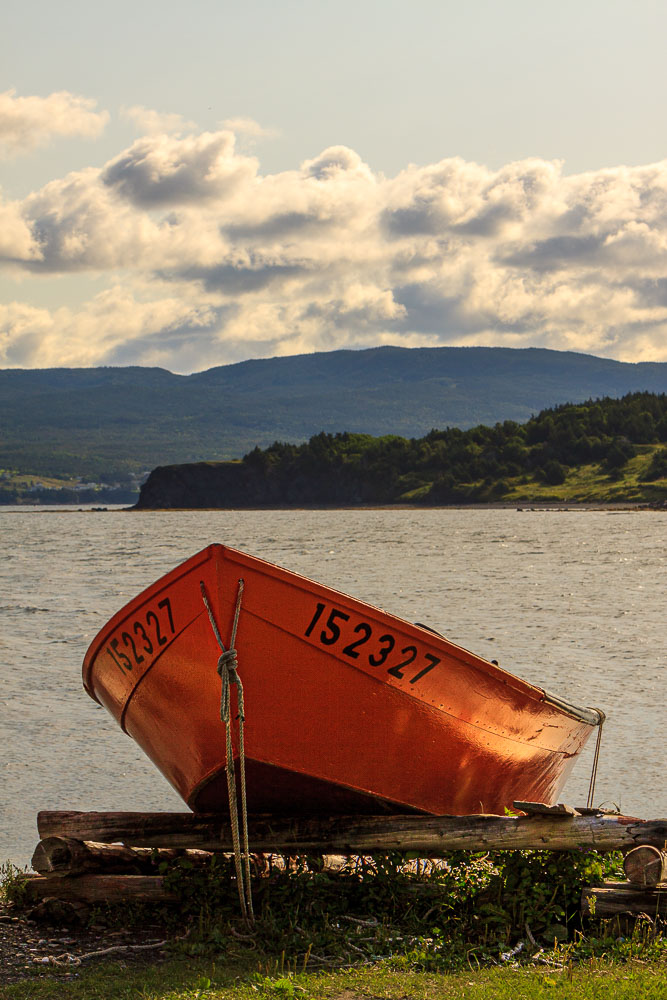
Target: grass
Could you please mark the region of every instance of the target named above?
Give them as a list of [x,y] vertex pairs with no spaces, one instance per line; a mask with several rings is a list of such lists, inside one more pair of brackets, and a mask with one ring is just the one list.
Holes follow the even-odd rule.
[[38,474],[28,474],[6,469],[0,469],[0,485],[8,489],[26,490],[33,486],[40,486],[51,489],[67,489],[72,488],[77,484],[77,479],[72,477],[57,477]]
[[[462,495],[468,494],[472,502],[581,504],[605,504],[620,503],[643,504],[667,500],[667,478],[650,481],[644,479],[655,453],[665,448],[662,444],[636,446],[637,454],[626,463],[615,477],[596,463],[567,468],[565,481],[558,485],[548,484],[536,477],[525,474],[492,482],[478,481],[458,484]],[[428,482],[403,493],[401,502],[415,504],[428,503],[428,496],[433,484]]]
[[642,503],[663,500],[667,497],[667,482],[664,478],[653,482],[646,482],[643,478],[651,462],[653,454],[663,446],[638,446],[638,454],[628,461],[621,471],[620,478],[614,478],[598,464],[581,465],[568,471],[565,482],[559,485],[551,485],[535,481],[524,483],[519,480],[508,480],[508,490],[502,496],[503,501],[520,502],[541,501],[571,503],[612,503],[617,502]]
[[[446,864],[416,863],[403,854],[362,859],[333,874],[307,858],[254,879],[253,892],[257,923],[251,931],[241,922],[230,863],[218,857],[204,870],[184,861],[163,874],[179,900],[177,907],[161,913],[172,939],[167,960],[155,966],[145,951],[140,966],[133,960],[54,968],[49,974],[0,989],[0,997],[10,1000],[128,1000],[189,1000],[195,996],[215,1000],[323,1000],[471,998],[612,997],[664,998],[667,994],[667,942],[659,924],[647,918],[625,923],[619,919],[582,923],[578,905],[583,887],[617,872],[621,855],[590,852],[515,851],[473,855],[461,851],[449,856]],[[93,913],[92,920],[114,927],[140,926],[147,913],[127,906]],[[6,868],[4,896],[20,909],[22,880],[16,869]]]
[[66,979],[59,975],[47,979],[31,980],[6,987],[0,994],[4,1000],[147,1000],[352,1000],[387,998],[391,1000],[490,1000],[540,1000],[544,998],[574,1000],[594,1000],[605,997],[622,1000],[663,1000],[667,993],[667,968],[665,964],[634,961],[622,964],[605,959],[595,959],[582,966],[566,964],[561,967],[469,969],[459,972],[429,973],[410,969],[400,970],[385,962],[362,968],[315,972],[267,971],[260,961],[222,962],[207,958],[192,959],[176,958],[154,967],[128,968],[117,962],[78,972],[76,978]]

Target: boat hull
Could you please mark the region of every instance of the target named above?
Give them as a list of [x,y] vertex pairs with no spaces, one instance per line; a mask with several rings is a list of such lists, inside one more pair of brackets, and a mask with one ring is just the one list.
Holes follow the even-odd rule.
[[[114,617],[93,641],[84,661],[84,686],[137,742],[194,811],[226,810],[225,729],[220,718],[219,646],[202,595],[203,589],[225,646],[230,640],[241,579],[242,595],[235,645],[245,704],[245,747],[248,805],[250,812],[328,814],[416,811],[437,814],[502,813],[515,799],[554,802],[593,726],[590,721],[549,701],[542,691],[434,633],[275,566],[222,545],[211,545],[148,588]],[[238,755],[237,722],[233,722],[234,746]]]

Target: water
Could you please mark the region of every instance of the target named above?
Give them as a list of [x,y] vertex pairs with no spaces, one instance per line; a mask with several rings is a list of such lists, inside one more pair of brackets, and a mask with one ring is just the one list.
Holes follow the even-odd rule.
[[[181,810],[184,804],[144,755],[82,690],[80,670],[84,652],[97,631],[124,603],[166,571],[212,541],[220,541],[302,573],[408,619],[427,623],[462,645],[575,703],[601,707],[607,712],[595,804],[617,804],[627,813],[654,818],[667,815],[666,763],[664,732],[667,650],[664,595],[667,516],[648,512],[413,509],[389,510],[154,512],[0,509],[0,677],[0,859],[26,865],[37,841],[36,815],[40,809]],[[586,801],[593,748],[592,738],[565,789],[564,800],[577,805]]]

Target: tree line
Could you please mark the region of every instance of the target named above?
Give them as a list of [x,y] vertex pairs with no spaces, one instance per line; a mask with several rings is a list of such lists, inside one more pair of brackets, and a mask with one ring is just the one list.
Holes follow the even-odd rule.
[[[254,482],[261,482],[271,495],[288,503],[393,503],[402,501],[440,504],[501,496],[508,488],[507,480],[537,481],[555,486],[564,482],[571,468],[597,463],[610,478],[622,478],[624,467],[641,446],[667,443],[667,395],[636,391],[621,398],[605,398],[548,408],[521,424],[509,420],[490,426],[480,425],[467,430],[454,427],[432,431],[423,437],[409,439],[394,435],[379,437],[355,433],[320,433],[299,445],[277,441],[266,449],[256,448],[244,457],[241,464]],[[657,448],[643,476],[646,482],[667,476],[667,449]]]

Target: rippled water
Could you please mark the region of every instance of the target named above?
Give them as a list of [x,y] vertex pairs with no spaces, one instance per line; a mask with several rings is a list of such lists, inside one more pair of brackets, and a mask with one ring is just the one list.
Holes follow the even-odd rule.
[[[664,717],[666,684],[665,571],[667,516],[648,512],[474,510],[381,510],[152,512],[4,509],[0,510],[2,557],[0,564],[0,859],[27,864],[37,841],[36,816],[39,809],[183,809],[182,802],[139,749],[81,689],[81,660],[92,637],[115,611],[158,576],[212,541],[219,541],[277,563],[407,618],[431,625],[459,643],[575,703],[602,707],[607,713],[595,803],[617,803],[628,814],[666,816]],[[594,740],[590,742],[565,790],[564,801],[582,805],[586,798]]]

